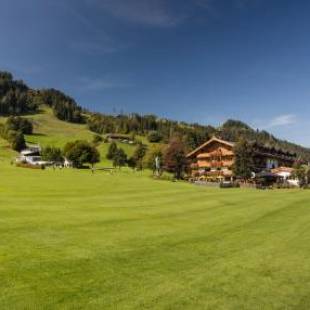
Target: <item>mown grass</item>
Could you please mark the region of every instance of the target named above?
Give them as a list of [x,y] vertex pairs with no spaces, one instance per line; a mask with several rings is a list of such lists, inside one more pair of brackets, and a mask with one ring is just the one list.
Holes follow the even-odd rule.
[[[8,164],[17,153],[10,150],[7,142],[0,138],[0,309],[308,309],[310,305],[309,291],[310,287],[310,192],[296,190],[288,191],[219,190],[193,186],[188,184],[152,180],[147,173],[135,173],[125,169],[117,173],[81,171],[73,170],[36,170],[17,168]],[[69,141],[79,139],[92,140],[93,135],[85,125],[70,124],[57,120],[49,109],[44,109],[40,114],[27,116],[34,121],[35,134],[26,137],[28,142],[62,147]],[[100,144],[99,149],[103,159],[99,165],[111,165],[105,158],[108,144]],[[132,154],[134,147],[122,144],[128,155]]]
[[64,170],[36,170],[16,168],[2,161],[0,165],[1,184],[0,189],[0,309],[309,309],[310,303],[310,192],[297,190],[285,191],[223,190],[198,187],[188,184],[152,180],[147,173],[136,173],[126,170],[112,174],[97,171],[93,176],[90,171]]

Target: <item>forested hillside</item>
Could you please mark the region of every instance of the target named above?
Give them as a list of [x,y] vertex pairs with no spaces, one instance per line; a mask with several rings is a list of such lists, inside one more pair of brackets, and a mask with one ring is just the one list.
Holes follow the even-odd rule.
[[99,113],[94,113],[87,111],[77,104],[74,99],[68,96],[59,90],[51,89],[44,89],[38,90],[30,89],[24,82],[14,80],[12,74],[0,71],[0,115],[4,116],[11,115],[21,115],[31,113],[36,113],[42,105],[47,105],[52,108],[54,115],[61,120],[73,123],[86,123],[89,129],[93,132],[98,134],[119,133],[143,136],[147,137],[150,142],[159,142],[166,143],[175,135],[181,136],[188,150],[192,150],[214,135],[226,140],[232,141],[236,141],[242,137],[266,146],[292,153],[296,153],[299,157],[310,162],[310,149],[282,140],[278,139],[266,131],[255,130],[246,124],[242,122],[234,120],[229,120],[220,127],[216,128],[208,125],[193,124],[175,121],[158,117],[155,115],[141,115],[137,113],[128,114],[110,115]]
[[82,108],[76,104],[74,99],[66,95],[60,91],[53,89],[43,89],[36,92],[37,101],[41,104],[46,104],[52,108],[56,117],[61,120],[76,123],[84,123],[85,119],[82,114]]
[[242,122],[234,120],[227,120],[218,130],[218,136],[225,140],[232,141],[237,141],[241,137],[245,137],[246,139],[268,147],[277,149],[296,154],[300,158],[309,161],[310,159],[310,149],[301,146],[287,141],[276,138],[276,137],[264,130],[260,131],[259,130],[255,130],[246,124]]
[[16,115],[30,113],[37,111],[37,106],[34,93],[23,81],[14,80],[12,75],[8,72],[0,72],[0,115]]

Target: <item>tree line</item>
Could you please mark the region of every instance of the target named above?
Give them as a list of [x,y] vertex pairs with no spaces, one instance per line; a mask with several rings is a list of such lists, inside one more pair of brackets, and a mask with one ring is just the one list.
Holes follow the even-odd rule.
[[149,142],[155,143],[159,142],[168,143],[171,138],[176,135],[181,135],[188,148],[194,148],[206,141],[214,134],[216,133],[216,129],[211,126],[204,126],[197,124],[191,124],[183,122],[179,122],[158,117],[154,115],[142,115],[135,113],[127,114],[129,115],[121,114],[116,116],[99,113],[95,113],[90,115],[87,120],[87,124],[89,129],[94,132],[100,134],[116,133],[123,134],[129,134],[145,136],[148,138]]
[[300,160],[306,161],[310,161],[310,149],[298,145],[284,140],[278,139],[266,131],[262,130],[256,130],[242,122],[234,120],[229,120],[221,126],[216,128],[212,126],[193,123],[180,122],[158,117],[155,115],[141,115],[137,113],[112,115],[100,113],[91,113],[77,104],[74,99],[60,91],[55,89],[32,90],[25,84],[21,81],[14,80],[12,74],[0,71],[0,115],[20,115],[37,111],[41,105],[45,104],[51,107],[56,117],[64,121],[78,123],[87,123],[88,128],[95,133],[100,134],[117,133],[146,136],[151,143],[161,142],[166,144],[175,136],[181,136],[185,145],[188,150],[192,150],[206,141],[214,135],[222,139],[235,142],[242,138],[261,145],[297,155]]
[[176,179],[182,179],[188,166],[186,157],[187,149],[180,136],[174,136],[169,142],[168,144],[156,144],[149,146],[139,143],[136,146],[132,156],[128,157],[122,148],[117,146],[116,142],[112,142],[109,147],[106,157],[112,161],[114,167],[118,167],[127,166],[136,170],[151,169],[155,175],[156,170],[160,175],[163,171],[167,171],[173,174]]
[[239,141],[240,139],[244,139],[253,144],[264,146],[272,150],[289,153],[297,156],[300,161],[310,162],[310,149],[301,146],[287,141],[276,138],[276,137],[264,130],[255,130],[246,124],[240,121],[234,120],[227,120],[222,126],[218,128],[218,132],[217,136],[222,138],[224,140],[235,142]]

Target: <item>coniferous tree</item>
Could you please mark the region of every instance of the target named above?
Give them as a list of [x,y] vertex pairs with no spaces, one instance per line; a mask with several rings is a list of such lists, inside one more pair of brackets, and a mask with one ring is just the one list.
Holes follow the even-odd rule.
[[254,168],[254,164],[253,157],[254,151],[252,145],[246,140],[242,138],[236,143],[236,144],[234,148],[235,158],[235,160],[233,170],[235,176],[240,178],[246,181],[247,180],[252,177],[251,176]]
[[119,148],[118,148],[115,153],[113,159],[113,166],[115,167],[119,167],[119,168],[126,165],[127,160],[127,156],[123,149]]
[[114,142],[112,142],[109,147],[106,157],[107,159],[112,160],[113,160],[114,157],[116,153],[118,148],[117,149],[117,144]]
[[135,166],[140,170],[142,170],[143,166],[143,159],[146,153],[147,148],[146,147],[144,144],[140,143],[139,143],[136,148],[132,157],[135,162]]

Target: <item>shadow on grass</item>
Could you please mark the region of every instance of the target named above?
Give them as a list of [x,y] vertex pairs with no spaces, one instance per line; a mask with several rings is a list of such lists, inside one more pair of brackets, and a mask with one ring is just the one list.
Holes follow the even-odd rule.
[[33,116],[39,114],[43,114],[45,113],[44,109],[40,109],[39,107],[39,109],[32,111],[25,112],[19,113],[1,113],[0,116],[4,117],[15,116]]
[[39,137],[44,137],[48,135],[41,133],[34,133],[28,136]]

